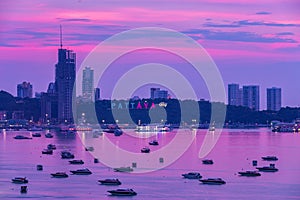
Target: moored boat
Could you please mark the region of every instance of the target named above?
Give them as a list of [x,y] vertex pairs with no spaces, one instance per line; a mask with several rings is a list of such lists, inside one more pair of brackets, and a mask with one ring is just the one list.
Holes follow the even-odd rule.
[[82,160],[72,160],[68,162],[71,164],[79,164],[77,165],[81,164],[84,164],[84,161]]
[[31,137],[27,137],[22,135],[18,135],[13,138],[15,139],[33,139]]
[[104,179],[102,180],[98,180],[99,183],[103,185],[121,185],[121,182],[117,179]]
[[73,170],[69,171],[73,174],[80,175],[89,175],[93,173],[88,169],[86,168],[84,169]]
[[56,145],[52,144],[48,144],[47,147],[47,149],[55,150],[56,149]]
[[264,160],[267,161],[276,161],[279,159],[275,156],[266,156],[261,158]]
[[255,168],[259,170],[259,171],[266,172],[277,172],[278,170],[275,166],[275,164],[270,164],[270,166],[259,167]]
[[44,149],[42,152],[42,154],[46,154],[51,155],[53,154],[53,150],[51,149]]
[[159,145],[159,144],[157,140],[153,140],[149,142],[149,145],[151,145],[155,146]]
[[209,159],[206,159],[202,160],[203,165],[204,164],[209,165],[213,164],[213,160]]
[[129,167],[122,167],[118,168],[114,168],[114,171],[119,172],[132,172],[133,170],[133,168]]
[[12,179],[12,182],[15,183],[20,184],[24,184],[28,183],[28,181],[26,177],[16,177]]
[[220,178],[209,178],[207,179],[200,179],[199,181],[203,183],[204,184],[217,185],[226,184],[226,182]]
[[33,132],[32,137],[41,137],[41,134],[39,133],[34,133]]
[[51,173],[52,177],[57,178],[66,178],[69,176],[64,172],[58,172],[56,173]]
[[53,135],[50,133],[48,133],[44,135],[46,136],[44,137],[49,138],[53,138]]
[[150,153],[150,148],[146,147],[145,147],[141,149],[141,153]]
[[64,159],[74,159],[75,156],[73,156],[75,155],[67,151],[62,151],[61,154],[61,158]]
[[199,174],[201,173],[195,172],[188,172],[190,173],[183,174],[181,175],[185,178],[190,179],[199,179],[203,177]]
[[241,171],[243,172],[238,172],[240,176],[245,176],[250,177],[261,176],[261,174],[259,172],[255,171]]
[[115,190],[110,190],[106,192],[109,192],[111,195],[116,196],[134,196],[138,194],[132,189],[117,189]]

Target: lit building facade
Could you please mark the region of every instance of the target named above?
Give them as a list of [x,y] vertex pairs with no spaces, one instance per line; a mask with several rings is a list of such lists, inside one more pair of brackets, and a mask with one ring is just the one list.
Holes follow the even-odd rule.
[[247,86],[243,86],[243,106],[248,107],[251,109],[256,110],[254,111],[259,111],[260,107],[260,99],[259,86],[255,85],[251,85]]
[[281,88],[271,87],[273,88],[267,88],[267,110],[274,111],[279,111],[281,108]]
[[32,98],[33,92],[33,88],[32,84],[29,83],[31,82],[24,82],[22,83],[17,85],[17,97],[22,98]]

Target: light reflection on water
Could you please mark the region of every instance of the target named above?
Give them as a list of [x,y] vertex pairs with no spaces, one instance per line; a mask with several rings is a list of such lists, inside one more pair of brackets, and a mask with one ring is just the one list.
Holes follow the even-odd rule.
[[[163,169],[154,172],[138,174],[118,173],[100,163],[96,164],[93,161],[94,157],[87,151],[79,138],[85,138],[93,147],[105,152],[105,144],[102,136],[94,139],[92,132],[80,132],[76,134],[68,134],[56,133],[52,139],[45,138],[43,132],[41,138],[34,138],[30,140],[16,140],[12,138],[18,134],[30,136],[31,132],[21,132],[5,131],[0,133],[0,199],[23,198],[39,199],[48,197],[50,199],[62,198],[77,199],[116,199],[107,195],[107,190],[115,188],[132,188],[137,191],[138,195],[134,197],[122,197],[126,199],[165,199],[169,198],[176,199],[300,199],[300,159],[299,155],[300,149],[300,134],[284,133],[273,133],[266,129],[258,129],[256,130],[224,130],[217,144],[207,157],[214,160],[214,165],[203,165],[198,156],[199,150],[205,135],[205,130],[198,130],[194,141],[186,152],[174,163]],[[152,152],[161,149],[171,141],[176,133],[165,133],[148,138],[138,138],[125,134],[119,137],[107,135],[111,142],[128,151],[138,153],[142,147],[147,146],[150,140],[155,139],[159,140],[160,146],[150,146]],[[253,170],[252,160],[258,160],[258,166],[264,166],[270,164],[259,157],[267,155],[275,155],[280,159],[275,162],[279,171],[275,173],[263,173],[261,177],[238,177],[237,172],[241,170]],[[202,185],[196,180],[185,180],[180,175],[190,171],[199,171],[204,178],[211,177],[222,177],[228,184],[219,186]],[[85,167],[89,168],[94,174],[87,176],[70,175],[67,179],[59,179],[51,178],[50,173],[61,171],[67,172]],[[68,161],[60,158],[61,150],[68,150],[75,154],[75,159],[81,159],[86,162],[83,166],[70,165]],[[12,184],[11,179],[16,176],[26,176],[29,180],[27,194],[20,194],[20,185]],[[105,178],[118,178],[122,181],[122,186],[103,186],[98,184],[96,180]],[[52,155],[42,155],[41,151],[50,143],[56,144],[57,148]],[[36,164],[41,164],[45,167],[43,171],[36,171]],[[106,152],[108,155],[118,156],[118,152]],[[187,135],[192,133],[188,130]]]

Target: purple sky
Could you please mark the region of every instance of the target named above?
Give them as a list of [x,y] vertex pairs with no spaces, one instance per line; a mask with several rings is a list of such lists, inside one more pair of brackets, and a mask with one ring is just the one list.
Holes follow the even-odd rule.
[[[54,81],[54,66],[57,61],[57,50],[59,43],[59,24],[63,24],[64,40],[64,46],[74,50],[77,54],[77,63],[78,67],[91,50],[103,40],[117,33],[134,28],[152,26],[173,29],[186,34],[198,41],[208,52],[217,64],[227,88],[227,83],[238,83],[242,85],[251,84],[260,85],[261,95],[261,106],[264,110],[266,103],[266,87],[282,87],[283,106],[300,106],[300,98],[298,78],[300,73],[300,17],[299,12],[300,2],[296,0],[271,0],[257,1],[235,0],[208,0],[204,1],[196,0],[171,0],[161,1],[119,0],[103,1],[81,0],[74,1],[48,0],[14,1],[4,0],[0,2],[1,19],[0,40],[0,90],[5,90],[16,95],[16,85],[26,80],[33,84],[34,92],[46,91],[49,82]],[[204,91],[203,98],[210,99]],[[107,93],[104,89],[103,94]]]

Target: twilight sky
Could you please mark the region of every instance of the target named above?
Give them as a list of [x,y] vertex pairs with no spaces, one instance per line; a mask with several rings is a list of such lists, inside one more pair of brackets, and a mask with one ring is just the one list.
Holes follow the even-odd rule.
[[[77,67],[79,67],[83,60],[93,48],[101,42],[114,34],[134,28],[145,27],[157,27],[173,29],[191,37],[204,47],[218,66],[224,81],[226,89],[228,83],[250,84],[260,85],[261,95],[260,103],[263,110],[266,106],[266,87],[282,87],[283,106],[300,106],[300,87],[298,82],[300,71],[300,2],[296,0],[263,0],[259,1],[239,0],[153,0],[149,1],[137,0],[65,0],[30,0],[26,1],[16,0],[1,0],[0,5],[0,56],[0,90],[5,90],[16,96],[16,85],[26,80],[33,84],[34,92],[46,91],[49,82],[54,81],[54,66],[57,61],[57,49],[59,45],[59,24],[63,25],[63,41],[65,47],[74,50],[77,54]],[[204,92],[202,98],[209,99],[209,95]],[[173,59],[166,55],[165,59]],[[103,96],[108,91],[103,90]]]

